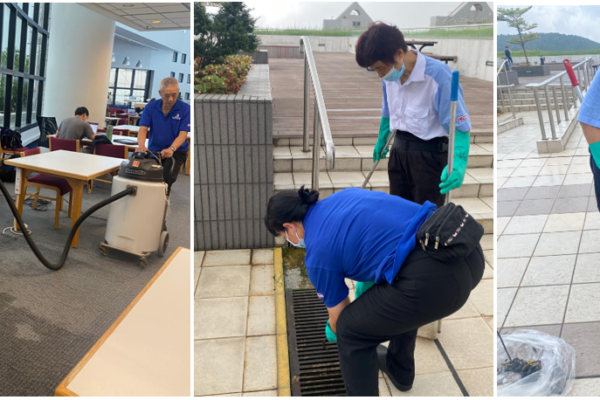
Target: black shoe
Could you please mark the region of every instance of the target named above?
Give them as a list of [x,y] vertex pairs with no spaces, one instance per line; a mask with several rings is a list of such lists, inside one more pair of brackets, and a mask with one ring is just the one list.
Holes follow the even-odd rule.
[[389,379],[396,388],[401,391],[404,392],[408,391],[412,389],[412,384],[408,385],[403,385],[398,382],[390,373],[387,367],[386,359],[387,351],[387,347],[380,344],[377,348],[377,353],[379,365],[379,369],[388,376]]

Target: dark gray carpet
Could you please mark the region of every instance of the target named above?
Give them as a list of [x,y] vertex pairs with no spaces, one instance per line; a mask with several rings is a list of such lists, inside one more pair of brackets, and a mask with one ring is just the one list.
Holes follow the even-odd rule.
[[[114,252],[104,257],[98,245],[104,238],[108,207],[100,210],[85,221],[81,228],[78,248],[71,250],[65,266],[56,272],[47,269],[35,258],[24,238],[1,233],[2,229],[11,225],[14,217],[0,192],[0,396],[52,396],[57,386],[121,313],[179,245],[190,249],[190,178],[181,173],[171,192],[171,204],[166,223],[170,234],[170,244],[164,257],[150,256],[147,267],[141,267],[139,261],[130,255]],[[60,230],[53,230],[55,203],[49,205],[47,211],[36,211],[25,207],[23,218],[33,232],[33,238],[45,256],[53,263],[57,262],[70,229],[70,220],[67,216],[66,201],[60,220]],[[110,196],[110,184],[106,189],[95,187],[92,194],[83,193],[83,210]],[[14,193],[14,185],[7,184],[10,193]]]

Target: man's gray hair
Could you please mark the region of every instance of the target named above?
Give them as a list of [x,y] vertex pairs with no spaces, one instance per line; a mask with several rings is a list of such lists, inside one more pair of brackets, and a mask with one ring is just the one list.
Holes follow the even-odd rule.
[[178,80],[172,77],[166,77],[168,78],[164,78],[160,83],[160,90],[162,91],[168,87],[170,86],[174,86],[179,88],[179,84]]

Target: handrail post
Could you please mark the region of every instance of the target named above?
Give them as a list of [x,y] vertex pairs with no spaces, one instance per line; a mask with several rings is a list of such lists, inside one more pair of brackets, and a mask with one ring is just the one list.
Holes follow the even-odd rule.
[[549,118],[550,127],[551,129],[552,139],[557,139],[555,130],[554,121],[552,114],[552,109],[551,100],[548,91],[548,84],[544,86],[544,91],[547,105],[547,109]]
[[580,86],[582,86],[582,89],[585,90],[585,82],[583,82],[581,75],[581,67],[579,66],[575,69],[577,69],[577,75],[579,82]]
[[304,53],[304,108],[303,131],[303,152],[309,152],[309,113],[310,91],[310,75],[308,63],[308,58],[306,51]]
[[547,140],[547,136],[546,136],[544,124],[541,107],[539,99],[538,89],[537,88],[533,88],[534,96],[536,104],[536,107],[540,124],[541,131],[542,137],[543,140]]
[[559,124],[561,123],[560,112],[560,108],[558,102],[558,100],[556,94],[556,88],[554,85],[552,88],[554,103],[557,119],[557,123]]
[[319,120],[319,114],[318,105],[315,100],[314,113],[313,150],[313,159],[312,182],[312,190],[319,190],[320,161],[320,134],[319,129],[320,125]]
[[563,78],[561,75],[560,80],[561,90],[563,101],[563,106],[565,118],[565,121],[569,121],[568,112],[570,108],[570,103],[568,98],[566,94],[565,86],[564,85]]

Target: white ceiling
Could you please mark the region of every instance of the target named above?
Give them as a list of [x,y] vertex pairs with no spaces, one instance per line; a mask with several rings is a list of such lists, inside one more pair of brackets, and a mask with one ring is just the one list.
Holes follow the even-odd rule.
[[[190,7],[189,3],[78,3],[83,6],[130,27],[138,31],[184,30],[190,30]],[[162,21],[159,23],[152,23],[152,21]]]

